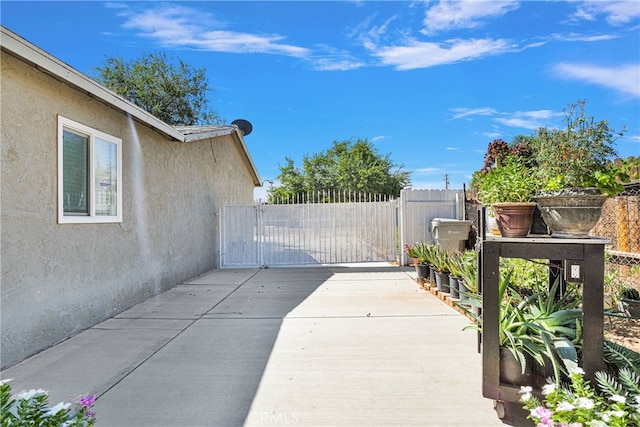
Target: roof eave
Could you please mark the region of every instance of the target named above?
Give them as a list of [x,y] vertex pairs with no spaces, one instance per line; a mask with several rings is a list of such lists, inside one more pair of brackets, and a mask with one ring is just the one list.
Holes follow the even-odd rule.
[[4,27],[0,25],[0,46],[1,50],[30,64],[45,73],[69,86],[81,91],[108,106],[117,110],[154,129],[169,139],[180,141],[185,141],[184,135],[171,126],[160,120],[134,104],[63,62],[56,58]]

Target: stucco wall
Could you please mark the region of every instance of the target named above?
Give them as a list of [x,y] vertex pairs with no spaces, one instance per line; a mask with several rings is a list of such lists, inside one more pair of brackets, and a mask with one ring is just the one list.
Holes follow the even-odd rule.
[[[0,356],[2,367],[6,367],[59,341],[116,314],[149,297],[217,266],[218,236],[217,211],[226,203],[252,203],[254,185],[237,145],[231,135],[192,143],[170,141],[149,127],[129,121],[124,115],[9,56],[2,52],[1,107],[1,272],[1,319],[2,344]],[[114,224],[57,224],[57,114],[123,139],[123,222]]]

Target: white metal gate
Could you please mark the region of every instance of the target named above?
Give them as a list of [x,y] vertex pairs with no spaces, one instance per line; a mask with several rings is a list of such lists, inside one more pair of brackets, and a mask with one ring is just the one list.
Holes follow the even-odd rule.
[[[463,194],[461,190],[437,190],[403,189],[399,201],[369,196],[355,195],[318,194],[315,199],[324,203],[310,203],[306,200],[296,200],[289,204],[259,204],[248,206],[225,206],[220,213],[220,267],[244,266],[283,265],[372,261],[399,261],[406,266],[407,258],[401,250],[406,243],[425,242],[434,243],[429,224],[433,218],[448,218],[463,219]],[[327,199],[338,202],[326,203]]]
[[222,211],[220,228],[221,232],[221,267],[244,266],[315,264],[374,261],[391,261],[397,259],[399,249],[397,241],[398,217],[396,200],[379,200],[339,203],[257,204],[252,206],[225,206]]

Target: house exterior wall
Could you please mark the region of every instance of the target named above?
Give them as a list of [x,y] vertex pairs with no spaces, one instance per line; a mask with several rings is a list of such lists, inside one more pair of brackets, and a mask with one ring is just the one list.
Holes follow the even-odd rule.
[[[216,267],[218,262],[218,211],[224,204],[235,203],[252,204],[254,184],[234,135],[228,135],[191,143],[171,141],[150,127],[128,120],[125,115],[47,75],[3,52],[1,88],[1,302],[0,325],[2,338],[0,356],[2,367],[7,367],[72,335],[96,324],[152,296]],[[123,140],[123,223],[95,224],[57,224],[57,118],[58,114]]]

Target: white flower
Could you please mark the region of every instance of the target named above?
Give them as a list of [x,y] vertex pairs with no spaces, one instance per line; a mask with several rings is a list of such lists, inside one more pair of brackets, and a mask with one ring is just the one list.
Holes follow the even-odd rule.
[[29,400],[35,396],[38,395],[47,395],[46,391],[42,389],[34,390],[36,389],[32,389],[27,391],[22,391],[17,397],[18,400]]
[[532,396],[532,392],[533,390],[531,386],[521,386],[520,389],[519,393],[522,394],[521,401],[525,402],[529,400]]
[[49,410],[47,414],[53,415],[57,414],[59,412],[64,410],[65,411],[72,405],[69,403],[60,402]]
[[578,408],[585,409],[589,410],[594,408],[595,404],[594,404],[593,400],[590,399],[585,397],[580,397],[576,400],[576,404]]
[[592,427],[608,427],[607,423],[600,420],[592,420],[594,421],[590,421],[588,425]]
[[617,410],[615,411],[611,411],[610,414],[615,417],[620,418],[624,417],[626,415],[625,411]]
[[553,392],[556,388],[556,384],[545,384],[542,389],[542,393],[543,395],[547,395]]
[[577,374],[582,375],[586,374],[585,373],[583,369],[577,366],[575,367],[570,369],[570,375]]
[[575,407],[572,403],[565,401],[559,402],[556,408],[556,411],[560,412],[561,411],[572,411]]
[[626,398],[623,396],[619,395],[615,394],[617,395],[613,395],[609,398],[610,400],[615,402],[626,403]]

